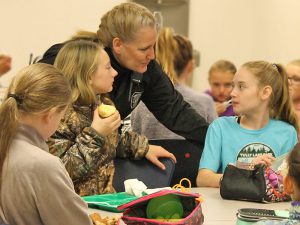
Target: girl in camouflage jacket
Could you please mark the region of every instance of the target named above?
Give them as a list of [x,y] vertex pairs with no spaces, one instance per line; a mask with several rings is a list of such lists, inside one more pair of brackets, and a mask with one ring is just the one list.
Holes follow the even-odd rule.
[[168,157],[176,161],[175,156],[159,146],[149,146],[147,138],[132,132],[119,133],[118,129],[121,123],[120,115],[117,110],[112,116],[105,118],[101,118],[98,113],[97,105],[102,102],[106,104],[113,104],[109,98],[105,96],[105,93],[110,92],[117,72],[111,67],[109,58],[107,54],[100,45],[87,41],[82,40],[68,42],[60,51],[57,57],[54,65],[61,70],[68,79],[72,88],[72,100],[73,104],[69,107],[56,132],[48,141],[49,148],[51,153],[61,158],[74,183],[75,189],[81,196],[108,193],[115,191],[112,185],[114,170],[114,166],[113,161],[115,157],[138,159],[145,157],[159,167],[164,169],[164,165],[157,159],[160,157]]

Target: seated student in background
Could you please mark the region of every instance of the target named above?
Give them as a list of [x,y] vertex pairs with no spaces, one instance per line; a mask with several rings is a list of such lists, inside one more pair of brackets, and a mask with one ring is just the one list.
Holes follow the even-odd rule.
[[219,181],[228,163],[242,163],[265,164],[270,165],[275,158],[291,150],[297,141],[297,132],[299,129],[297,122],[297,118],[293,109],[289,94],[287,77],[283,68],[279,65],[261,61],[252,61],[244,64],[236,74],[233,80],[233,89],[231,93],[233,109],[235,113],[242,116],[234,117],[222,117],[215,120],[209,127],[201,160],[197,180],[197,185],[202,186],[219,187]]
[[110,193],[115,191],[112,185],[114,173],[114,165],[113,161],[115,157],[138,159],[145,157],[157,166],[164,170],[164,165],[159,161],[158,157],[168,157],[176,161],[175,156],[159,146],[153,146],[149,147],[147,138],[132,132],[126,132],[121,135],[117,132],[121,122],[118,110],[112,115],[106,118],[101,118],[98,113],[97,104],[102,103],[113,105],[113,103],[106,94],[112,90],[112,86],[117,73],[111,66],[109,57],[102,47],[95,43],[88,41],[81,40],[68,42],[60,51],[55,61],[54,65],[62,71],[69,81],[72,91],[72,105],[68,108],[66,113],[57,130],[48,141],[49,148],[51,153],[61,158],[74,183],[76,192],[82,196],[106,193]]
[[235,116],[232,106],[228,101],[230,100],[230,93],[232,89],[232,80],[236,72],[236,68],[234,64],[229,61],[225,60],[220,60],[216,62],[210,67],[208,79],[209,83],[211,89],[206,91],[205,93],[209,95],[214,99],[215,103],[216,110],[218,114],[218,116]]
[[76,194],[71,180],[60,159],[50,154],[45,140],[55,131],[71,99],[71,90],[67,80],[64,77],[59,70],[52,66],[44,64],[35,64],[27,67],[20,71],[13,79],[9,87],[7,96],[0,107],[0,189],[0,224],[4,223],[14,225],[56,225],[60,224],[85,225],[92,225],[87,212],[87,206],[80,197]]
[[291,196],[293,201],[291,202],[291,206],[289,210],[289,219],[284,220],[280,221],[276,220],[266,220],[255,223],[255,225],[293,225],[300,224],[300,143],[298,142],[288,156],[287,161],[287,174],[284,179],[284,188],[285,192]]
[[[173,29],[169,27],[165,27],[160,30],[155,50],[156,59],[168,76],[173,84],[176,90],[181,93],[185,101],[186,101],[210,124],[217,116],[212,98],[202,93],[197,92],[186,86],[188,80],[192,74],[195,66],[193,55],[193,48],[191,42],[186,38],[180,35],[175,35]],[[184,138],[172,132],[159,122],[142,102],[140,102],[136,109],[131,113],[131,124],[133,131],[144,135],[151,139],[182,139]]]
[[288,77],[290,88],[290,93],[293,104],[294,107],[298,118],[298,123],[300,123],[300,60],[295,60],[291,62],[286,66],[286,70]]

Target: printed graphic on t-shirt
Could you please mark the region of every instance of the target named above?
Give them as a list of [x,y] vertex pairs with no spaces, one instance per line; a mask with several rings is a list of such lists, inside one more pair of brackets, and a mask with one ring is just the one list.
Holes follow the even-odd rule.
[[262,143],[252,143],[243,147],[239,152],[237,156],[237,161],[243,163],[251,163],[252,159],[256,157],[263,154],[269,154],[275,157],[274,151],[268,146]]

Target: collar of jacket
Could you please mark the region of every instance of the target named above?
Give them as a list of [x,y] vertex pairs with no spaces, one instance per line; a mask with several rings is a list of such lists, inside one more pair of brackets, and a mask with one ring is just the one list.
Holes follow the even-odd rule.
[[48,146],[43,138],[38,132],[37,130],[30,126],[25,124],[22,124],[20,123],[17,128],[17,130],[15,138],[21,140],[23,140],[33,145],[38,147],[43,150],[49,152]]
[[112,49],[107,47],[105,47],[105,50],[109,56],[111,61],[111,64],[115,70],[119,73],[118,76],[121,75],[125,74],[128,75],[132,73],[132,70],[129,69],[122,66],[117,60],[113,54]]
[[132,82],[137,83],[141,83],[143,75],[143,74],[136,72],[122,66],[117,60],[113,54],[112,50],[111,49],[106,47],[105,50],[109,56],[111,61],[111,63],[115,70],[119,73],[118,76],[121,75],[125,74],[126,75],[131,75],[131,78]]
[[[128,101],[130,101],[132,97],[134,86],[134,85],[138,85],[141,84],[143,78],[143,74],[141,73],[136,72],[129,69],[125,68],[118,62],[114,56],[111,48],[107,48],[106,46],[105,50],[109,56],[113,67],[118,73],[118,75],[116,79],[115,80],[116,83],[121,82],[119,81],[123,79],[118,79],[118,76],[130,76],[130,84],[128,96]],[[117,90],[112,90],[115,91]]]
[[84,115],[88,117],[90,118],[88,119],[92,119],[93,118],[93,114],[95,109],[97,105],[95,103],[88,105],[83,105],[79,103],[81,102],[77,101],[75,102],[74,102],[72,106],[75,111],[79,111],[80,112]]

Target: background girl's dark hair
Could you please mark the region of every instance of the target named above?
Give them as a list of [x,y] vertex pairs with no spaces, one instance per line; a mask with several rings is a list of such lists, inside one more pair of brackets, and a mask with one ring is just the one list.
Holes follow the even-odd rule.
[[169,27],[163,27],[159,33],[157,42],[155,46],[155,50],[156,58],[157,62],[161,65],[164,71],[168,76],[172,82],[172,83],[176,83],[176,81],[187,65],[193,58],[193,50],[192,43],[185,37],[181,35],[175,35],[173,28]]
[[174,38],[177,44],[177,48],[175,52],[174,50],[175,55],[174,60],[174,65],[175,71],[178,77],[183,72],[189,61],[193,60],[193,47],[191,41],[187,38],[181,35],[175,35]]
[[290,153],[287,160],[288,166],[288,175],[295,181],[298,188],[299,190],[300,188],[300,142],[298,142]]

